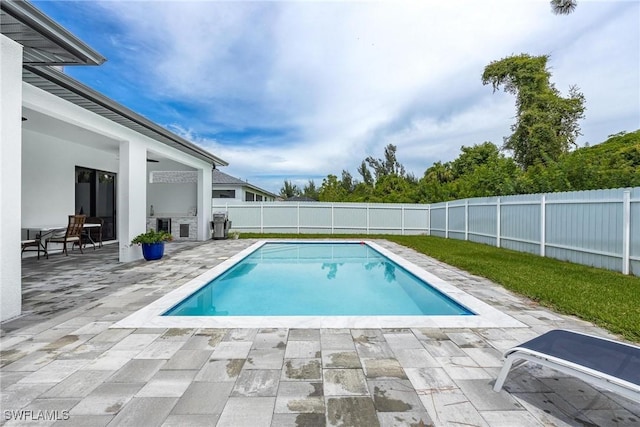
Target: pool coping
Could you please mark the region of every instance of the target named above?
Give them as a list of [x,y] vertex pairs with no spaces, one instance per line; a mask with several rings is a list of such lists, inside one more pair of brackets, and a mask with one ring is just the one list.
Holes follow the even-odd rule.
[[[404,327],[415,328],[515,328],[527,326],[517,320],[398,255],[369,240],[361,241],[393,261],[415,276],[427,282],[433,287],[475,313],[475,315],[405,316],[229,316],[222,317],[210,316],[162,316],[162,314],[265,244],[273,242],[282,243],[309,243],[309,240],[283,239],[264,239],[246,248],[204,273],[111,326],[113,328],[292,328],[399,328]],[[353,243],[353,240],[333,239],[322,241],[328,243]]]

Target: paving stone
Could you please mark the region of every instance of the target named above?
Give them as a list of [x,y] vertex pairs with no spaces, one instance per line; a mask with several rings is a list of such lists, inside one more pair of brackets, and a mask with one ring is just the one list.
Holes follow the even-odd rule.
[[162,367],[163,370],[200,370],[209,359],[213,351],[207,350],[178,350]]
[[480,367],[469,357],[435,357],[449,376],[455,380],[482,379],[494,379],[487,371]]
[[387,343],[393,350],[406,349],[423,349],[423,347],[419,340],[411,333],[391,333],[383,335]]
[[275,406],[274,413],[321,413],[324,418],[325,408],[323,393],[323,384],[320,382],[294,382],[282,381],[279,386]]
[[104,427],[108,425],[114,417],[113,415],[73,415],[69,414],[69,418],[65,420],[60,420],[52,424],[55,427]]
[[116,416],[110,424],[125,426],[143,426],[147,427],[160,426],[164,422],[177,400],[177,398],[159,397],[134,397]]
[[83,369],[90,370],[99,370],[116,371],[123,367],[139,353],[139,350],[114,350],[112,348],[99,356],[83,367]]
[[350,369],[362,368],[361,362],[356,351],[330,350],[322,350],[322,362],[324,368],[352,368]]
[[429,341],[422,341],[424,347],[432,356],[437,357],[454,357],[458,356],[462,357],[468,355],[454,343],[452,341],[444,340],[433,340]]
[[324,392],[326,396],[346,396],[369,395],[367,384],[364,373],[362,369],[328,369],[324,371]]
[[43,398],[72,398],[74,397],[81,398],[85,397],[114,373],[110,371],[89,371],[81,370],[76,372],[57,384],[42,395]]
[[463,332],[452,332],[446,333],[450,340],[455,343],[458,347],[463,348],[475,348],[488,347],[488,345],[485,341],[480,335],[476,334],[471,331],[467,331]]
[[184,345],[184,341],[180,341],[164,340],[160,339],[150,344],[142,351],[135,356],[135,358],[140,359],[169,359],[173,357],[180,348]]
[[378,412],[423,412],[424,408],[410,381],[406,380],[368,380],[367,384],[373,398],[375,407]]
[[275,349],[284,350],[286,347],[288,332],[286,329],[266,329],[264,330],[260,330],[256,335],[254,339],[252,349]]
[[252,345],[252,342],[231,342],[221,341],[216,347],[211,356],[212,359],[244,359],[247,357]]
[[273,417],[272,426],[277,427],[326,427],[326,419],[324,413],[304,413],[292,414],[276,413]]
[[427,389],[418,392],[421,401],[430,417],[436,426],[448,426],[461,425],[479,427],[489,427],[489,426],[472,404],[467,400],[462,392],[455,387],[450,389]]
[[491,427],[511,427],[515,426],[522,427],[540,427],[540,422],[527,411],[480,411],[481,415]]
[[169,328],[160,338],[161,340],[174,341],[181,341],[186,342],[194,335],[195,331],[194,329],[184,328]]
[[222,340],[225,341],[231,341],[252,342],[258,332],[257,329],[229,329]]
[[322,376],[321,361],[320,359],[285,359],[284,366],[282,372],[281,380],[285,381],[302,380],[300,381],[317,380],[321,380]]
[[22,408],[55,385],[55,383],[50,383],[46,384],[42,383],[29,383],[23,384],[17,383],[7,387],[2,384],[2,393],[0,393],[1,401],[1,408],[4,410],[18,410]]
[[326,332],[327,330],[323,329],[321,332],[321,339],[320,337],[322,351],[331,350],[338,350],[355,351],[355,346],[353,338],[349,332],[340,333],[336,333]]
[[221,414],[233,388],[233,383],[227,382],[192,382],[172,410],[172,414]]
[[182,414],[180,415],[169,415],[166,419],[162,425],[162,427],[208,427],[215,426],[219,417],[219,414],[191,415]]
[[469,401],[480,411],[494,410],[499,411],[519,411],[523,409],[521,405],[507,392],[503,390],[499,393],[493,392],[493,381],[481,380],[456,380],[456,383]]
[[81,368],[89,362],[88,360],[54,360],[40,369],[30,374],[19,381],[19,383],[53,383],[60,382]]
[[130,329],[107,329],[99,334],[89,341],[94,343],[105,342],[115,343],[119,342],[127,336],[134,332]]
[[261,427],[259,426],[270,427],[273,416],[273,411],[275,403],[275,397],[231,397],[228,401],[217,423],[217,427]]
[[96,415],[115,414],[119,412],[124,406],[144,385],[143,383],[131,383],[127,384],[111,383],[106,383],[100,385],[86,397],[79,402],[70,412],[71,416],[80,415]]
[[3,389],[4,389],[16,383],[23,378],[29,374],[29,372],[6,372],[0,371],[0,383]]
[[317,341],[288,341],[285,352],[285,358],[290,359],[313,358],[319,358],[321,353],[320,350],[321,349],[319,340]]
[[196,381],[219,382],[230,382],[234,383],[242,370],[243,366],[245,363],[245,359],[232,359],[228,360],[209,360],[196,375],[195,379]]
[[253,348],[249,353],[244,366],[243,369],[282,369],[284,361],[284,350],[274,349],[275,348],[257,349]]
[[202,349],[207,349],[214,350],[217,346],[222,340],[226,334],[227,330],[225,329],[216,329],[202,328],[195,332],[194,337],[207,337],[207,346]]
[[289,329],[288,342],[295,341],[320,341],[320,329]]
[[138,333],[134,332],[133,334],[127,336],[121,340],[112,347],[112,350],[120,351],[131,350],[136,350],[139,352],[144,349],[154,341],[162,335],[159,333]]
[[391,358],[395,356],[390,346],[385,342],[379,342],[375,341],[371,342],[366,342],[354,341],[357,353],[362,358],[380,359],[387,358]]
[[133,359],[128,362],[111,376],[107,380],[107,382],[130,383],[145,383],[151,379],[158,371],[162,367],[166,364],[166,360],[156,359]]
[[423,411],[424,412],[380,412],[377,414],[381,427],[417,427],[415,426],[433,427],[434,425],[427,413]]
[[551,425],[563,427],[575,425],[577,423],[584,425],[593,424],[583,412],[572,406],[558,395],[554,393],[549,393],[535,392],[533,393],[511,393],[512,396],[543,425]]
[[394,350],[394,354],[400,365],[404,368],[436,367],[441,365],[423,348],[419,349],[398,349]]
[[194,370],[178,370],[174,371],[164,370],[160,370],[149,380],[143,388],[136,393],[136,397],[180,397],[189,386],[193,380],[197,372]]
[[440,368],[408,368],[405,371],[408,378],[411,382],[413,386],[419,394],[428,394],[442,390],[448,390],[458,387],[444,369]]
[[240,374],[236,382],[231,395],[234,397],[256,397],[275,396],[278,388],[279,380],[281,374],[281,370],[243,370]]
[[396,359],[388,358],[390,359],[363,359],[364,371],[367,378],[394,378],[407,379],[405,372]]
[[492,348],[463,348],[462,350],[479,366],[484,368],[489,367],[496,367],[500,368],[503,366],[502,355],[499,351]]
[[2,366],[2,371],[6,372],[11,371],[22,371],[33,372],[42,368],[55,359],[55,355],[49,352],[39,351],[24,355],[24,353],[15,351],[17,352],[14,354],[21,356],[20,358],[12,362]]
[[370,397],[327,397],[327,417],[328,425],[334,426],[355,427],[366,426],[371,427],[375,427],[380,425],[378,420],[373,401]]

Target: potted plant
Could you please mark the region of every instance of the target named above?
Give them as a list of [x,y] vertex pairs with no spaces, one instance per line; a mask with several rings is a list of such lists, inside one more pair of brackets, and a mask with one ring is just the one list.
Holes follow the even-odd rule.
[[232,239],[238,239],[240,235],[241,234],[237,231],[233,231],[228,233],[228,237],[230,237]]
[[162,258],[164,251],[164,242],[173,240],[173,236],[169,233],[164,231],[156,231],[152,229],[135,237],[131,242],[132,246],[134,244],[141,245],[144,258],[147,260],[156,260]]

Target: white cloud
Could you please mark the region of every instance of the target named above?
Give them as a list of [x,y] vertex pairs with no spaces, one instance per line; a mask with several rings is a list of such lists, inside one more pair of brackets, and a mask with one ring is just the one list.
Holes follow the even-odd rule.
[[399,160],[418,176],[436,160],[452,160],[462,146],[490,140],[499,145],[513,123],[514,98],[481,85],[483,66],[512,54],[551,54],[552,81],[566,95],[570,84],[577,84],[587,97],[587,120],[583,123],[584,141],[598,142],[611,133],[639,127],[640,35],[637,24],[640,11],[638,3],[580,1],[574,14],[567,16],[553,16],[547,1],[481,0],[424,1],[388,2],[100,2],[101,10],[117,19],[120,33],[111,35],[114,48],[132,50],[130,71],[137,70],[140,86],[160,102],[194,105],[188,114],[176,114],[185,135],[231,163],[228,172],[246,178],[257,177],[255,184],[267,186],[266,174],[280,177],[321,176],[347,169],[354,173],[361,160],[370,154],[379,158],[386,143],[397,144]]

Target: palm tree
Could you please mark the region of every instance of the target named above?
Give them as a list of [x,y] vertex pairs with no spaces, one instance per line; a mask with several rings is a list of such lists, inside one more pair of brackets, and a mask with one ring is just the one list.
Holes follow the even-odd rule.
[[559,15],[566,15],[572,13],[575,9],[577,5],[577,0],[551,0],[551,5],[553,13]]

